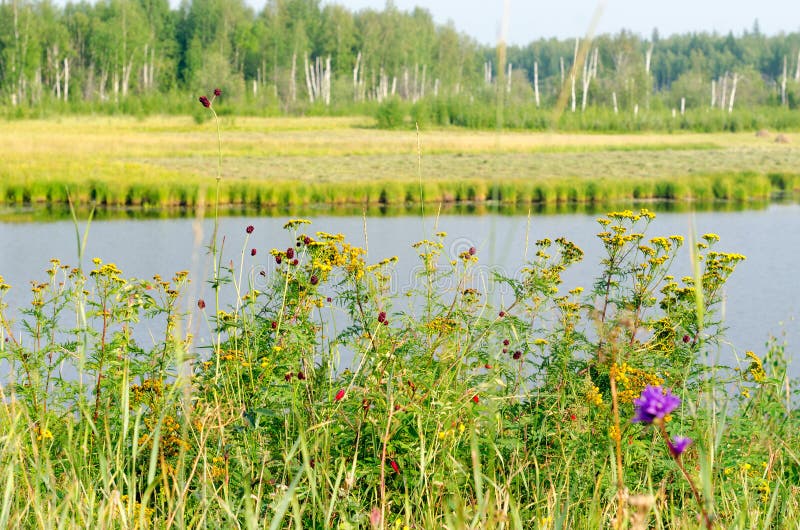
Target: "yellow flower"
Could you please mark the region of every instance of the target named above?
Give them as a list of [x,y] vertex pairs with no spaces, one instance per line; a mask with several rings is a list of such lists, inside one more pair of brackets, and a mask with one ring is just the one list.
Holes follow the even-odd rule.
[[311,221],[306,219],[291,219],[284,224],[283,228],[286,229],[291,229],[304,224],[311,224]]

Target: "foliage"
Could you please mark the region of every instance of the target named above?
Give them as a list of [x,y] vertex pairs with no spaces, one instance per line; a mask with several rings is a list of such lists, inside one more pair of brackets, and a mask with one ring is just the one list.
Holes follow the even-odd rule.
[[[384,101],[395,97],[414,107],[417,121],[480,128],[508,127],[539,130],[553,126],[592,131],[674,130],[755,130],[759,128],[798,129],[797,119],[785,110],[798,107],[800,32],[767,36],[754,29],[736,36],[701,33],[643,38],[626,31],[579,42],[578,53],[573,40],[542,39],[506,50],[509,65],[496,64],[496,49],[480,44],[451,25],[437,25],[429,11],[419,8],[404,12],[390,2],[383,10],[366,9],[355,12],[317,0],[269,0],[258,12],[241,0],[192,0],[172,9],[166,0],[126,0],[58,4],[42,0],[6,2],[0,5],[0,98],[3,117],[18,118],[67,113],[150,114],[192,114],[190,95],[220,86],[228,97],[228,109],[241,115],[374,114]],[[330,60],[330,106],[313,100],[305,63]],[[736,109],[757,109],[743,120],[727,115],[736,77]],[[666,117],[683,102],[693,117],[676,121]],[[503,94],[504,117],[497,123],[496,95]],[[512,72],[505,87],[498,86],[510,65]],[[574,101],[571,95],[573,73],[576,87]],[[570,117],[552,118],[566,109]]]

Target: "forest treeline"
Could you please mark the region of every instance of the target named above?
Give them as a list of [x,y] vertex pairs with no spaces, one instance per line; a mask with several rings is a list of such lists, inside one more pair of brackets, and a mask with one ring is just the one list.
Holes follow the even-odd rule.
[[[401,11],[390,0],[384,9],[354,11],[318,0],[271,0],[258,12],[241,0],[185,0],[173,10],[167,0],[107,0],[56,5],[50,0],[0,0],[0,99],[8,117],[57,112],[183,113],[196,111],[196,96],[219,86],[225,95],[217,110],[258,115],[376,113],[383,124],[390,127],[409,113],[419,120],[478,127],[493,125],[497,117],[496,108],[506,108],[505,125],[533,128],[544,127],[553,107],[585,117],[572,120],[592,129],[590,121],[645,119],[649,113],[685,120],[685,113],[717,109],[723,115],[737,109],[764,109],[759,115],[788,115],[775,110],[800,107],[800,33],[764,35],[756,24],[739,35],[704,33],[644,37],[628,32],[586,39],[540,39],[523,46],[484,46],[451,25],[437,25],[428,10]],[[749,119],[743,126],[758,126],[756,118]]]

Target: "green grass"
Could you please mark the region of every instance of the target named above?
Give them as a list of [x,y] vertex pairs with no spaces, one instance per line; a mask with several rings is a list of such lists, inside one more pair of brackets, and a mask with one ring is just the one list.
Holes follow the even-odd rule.
[[[800,150],[792,144],[780,144],[749,134],[652,134],[604,135],[512,132],[501,134],[450,129],[422,130],[422,169],[426,202],[453,202],[556,203],[568,201],[605,203],[631,199],[761,200],[775,191],[794,191],[799,185]],[[0,122],[0,204],[64,203],[67,189],[77,202],[114,206],[192,206],[211,203],[216,174],[217,147],[213,123],[197,124],[188,118],[149,118],[143,120],[112,118],[65,118],[49,121]],[[415,135],[407,131],[383,131],[372,128],[369,118],[223,118],[222,203],[265,207],[319,204],[400,204],[420,198]]]
[[[707,364],[723,332],[717,320],[726,282],[743,256],[714,251],[718,236],[704,235],[695,245],[696,277],[677,280],[668,275],[683,240],[660,232],[649,211],[609,213],[598,227],[604,250],[597,280],[583,290],[562,283],[562,274],[585,258],[582,251],[564,239],[531,242],[531,260],[519,276],[483,278],[482,248],[454,257],[442,255],[449,238],[440,232],[415,245],[419,258],[418,276],[408,289],[395,292],[390,283],[394,260],[366,263],[360,249],[303,221],[286,223],[293,245],[275,250],[265,259],[281,262],[264,277],[242,275],[264,257],[249,257],[246,241],[239,263],[213,270],[213,289],[231,290],[232,307],[190,298],[189,284],[205,281],[179,272],[171,279],[129,279],[112,264],[93,261],[83,270],[55,262],[32,284],[31,303],[16,314],[2,303],[8,288],[0,277],[0,354],[12,376],[0,389],[0,523],[3,527],[194,528],[611,528],[619,515],[619,528],[700,528],[699,509],[677,464],[652,426],[631,423],[633,400],[647,383],[668,386],[682,401],[665,426],[670,435],[688,435],[695,441],[680,458],[719,528],[796,527],[800,521],[796,492],[800,468],[796,381],[789,381],[784,347],[775,343],[726,367]],[[635,524],[637,495],[652,495],[642,527]],[[504,284],[514,293],[501,302],[490,294]],[[132,332],[144,325],[149,341],[139,343]],[[354,356],[349,367],[339,361],[345,353]],[[210,341],[204,348],[195,341],[199,335]]]

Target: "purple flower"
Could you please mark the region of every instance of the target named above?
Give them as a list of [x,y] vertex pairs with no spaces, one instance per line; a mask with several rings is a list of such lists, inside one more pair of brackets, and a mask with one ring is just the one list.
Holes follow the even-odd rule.
[[692,442],[691,438],[680,436],[674,436],[668,444],[671,454],[676,457],[682,454],[688,447]]
[[652,386],[648,385],[644,390],[640,398],[634,400],[635,414],[632,421],[651,424],[657,419],[661,420],[679,406],[681,401],[668,390],[664,390],[661,386]]
[[222,90],[218,88],[215,88],[213,92],[215,97],[217,97],[221,96]]
[[211,103],[209,99],[205,96],[200,96],[199,99],[200,103],[206,108],[210,108],[211,107]]

